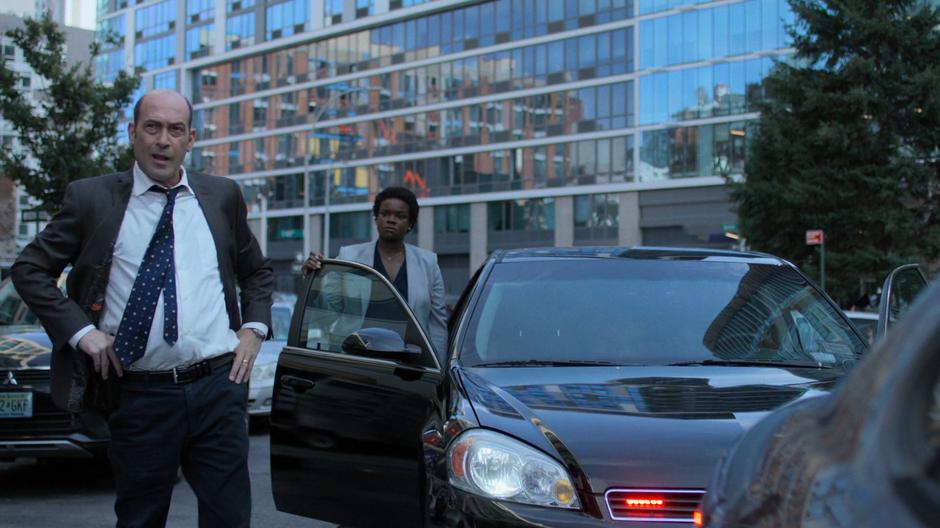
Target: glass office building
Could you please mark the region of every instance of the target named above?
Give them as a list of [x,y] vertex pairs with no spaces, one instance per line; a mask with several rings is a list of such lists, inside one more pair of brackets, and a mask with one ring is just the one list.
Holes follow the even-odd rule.
[[375,194],[388,185],[406,185],[418,194],[423,209],[412,242],[438,252],[449,294],[456,295],[485,256],[494,249],[522,246],[624,244],[733,247],[736,243],[723,234],[735,222],[724,179],[742,175],[749,126],[762,96],[761,81],[776,60],[789,54],[785,25],[793,21],[785,0],[432,0],[159,0],[155,1],[99,0],[99,27],[119,36],[98,59],[102,79],[134,64],[147,69],[144,88],[176,88],[193,99],[198,140],[187,164],[191,169],[231,177],[242,185],[255,234],[278,268],[278,288],[294,290],[299,258],[311,249],[335,254],[340,245],[374,238],[370,207]]

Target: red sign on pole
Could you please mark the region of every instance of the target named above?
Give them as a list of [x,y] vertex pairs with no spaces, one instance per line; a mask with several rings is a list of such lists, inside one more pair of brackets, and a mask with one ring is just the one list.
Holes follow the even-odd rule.
[[805,235],[806,245],[819,245],[823,244],[824,240],[824,230],[806,230]]

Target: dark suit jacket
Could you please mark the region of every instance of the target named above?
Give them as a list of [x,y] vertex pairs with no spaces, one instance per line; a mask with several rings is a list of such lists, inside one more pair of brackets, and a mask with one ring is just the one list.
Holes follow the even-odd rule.
[[[128,171],[74,181],[67,188],[61,210],[23,251],[12,267],[12,279],[17,291],[39,318],[53,342],[51,395],[56,405],[72,413],[100,406],[99,393],[103,386],[87,356],[69,346],[68,339],[88,324],[97,324],[103,305],[115,243],[133,187],[133,173]],[[246,218],[247,208],[237,183],[227,178],[188,173],[188,179],[206,218],[215,243],[230,326],[234,330],[241,328],[242,320],[265,323],[270,328],[273,281],[273,272],[248,226]],[[56,286],[56,280],[68,264],[72,266],[67,281],[67,298]],[[240,310],[235,286],[240,286]]]

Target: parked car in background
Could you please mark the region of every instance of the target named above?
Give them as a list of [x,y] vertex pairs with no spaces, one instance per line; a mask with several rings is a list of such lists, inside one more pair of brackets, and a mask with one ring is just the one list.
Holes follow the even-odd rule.
[[[11,281],[7,279],[0,283],[0,460],[9,460],[21,457],[50,458],[87,458],[104,455],[110,436],[106,421],[95,413],[74,414],[56,408],[49,397],[51,341],[34,315],[18,295]],[[59,280],[60,288],[64,289],[66,273]]]
[[275,301],[272,306],[272,339],[264,341],[255,362],[249,379],[248,412],[250,417],[255,418],[266,417],[270,414],[275,371],[279,354],[286,344],[293,306],[291,302]]
[[[710,527],[777,527],[936,526],[940,515],[940,285],[935,284],[863,362],[827,397],[797,402],[773,413],[745,434],[717,471],[704,503],[703,523]],[[895,299],[881,307],[909,307],[917,295],[913,288],[896,288],[889,290]],[[916,274],[902,278],[907,286],[918,283]]]
[[857,311],[853,311],[845,310],[845,315],[865,338],[869,345],[873,345],[877,331],[878,314],[873,312]]
[[744,431],[777,407],[826,394],[869,348],[839,308],[793,265],[767,254],[671,248],[548,248],[494,252],[474,276],[454,308],[447,351],[436,355],[405,301],[385,278],[365,265],[328,259],[297,300],[287,345],[278,360],[271,417],[272,484],[278,510],[354,526],[626,526],[690,525],[717,461]]

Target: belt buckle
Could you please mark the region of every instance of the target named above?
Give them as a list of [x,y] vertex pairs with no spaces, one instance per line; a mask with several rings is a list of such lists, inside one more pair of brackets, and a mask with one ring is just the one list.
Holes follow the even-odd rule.
[[178,384],[178,378],[177,367],[175,367],[171,370],[173,378],[173,382],[174,384]]

